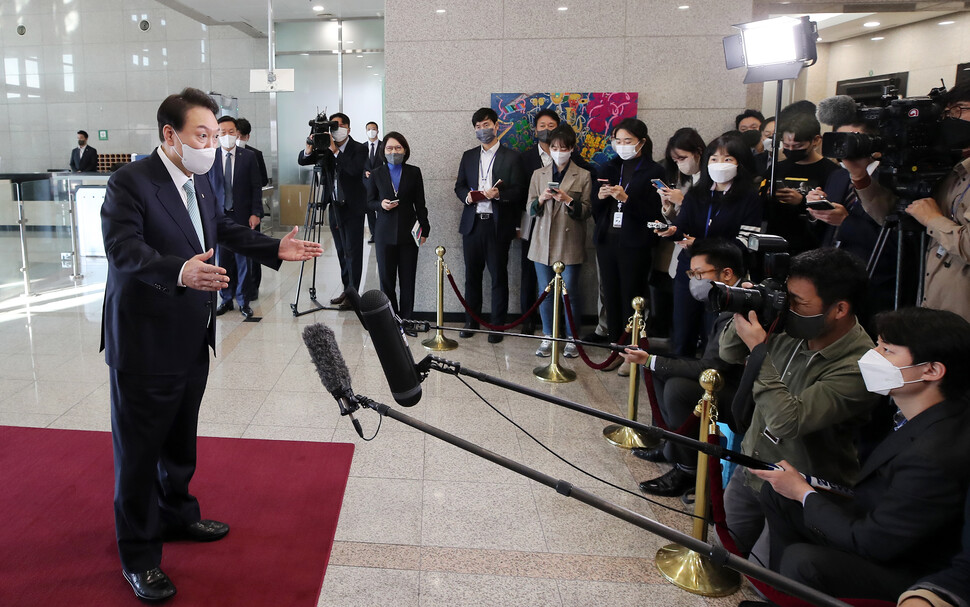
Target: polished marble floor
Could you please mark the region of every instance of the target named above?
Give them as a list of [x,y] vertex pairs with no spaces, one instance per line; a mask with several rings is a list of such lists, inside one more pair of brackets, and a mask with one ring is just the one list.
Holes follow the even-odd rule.
[[[213,358],[207,391],[200,414],[199,435],[247,438],[353,442],[356,449],[332,554],[318,606],[580,606],[612,604],[674,606],[736,605],[750,590],[720,599],[708,599],[683,592],[661,579],[652,557],[666,541],[388,418],[372,442],[361,441],[321,385],[300,336],[304,325],[322,322],[334,329],[357,391],[380,401],[392,402],[373,347],[352,312],[323,311],[297,318],[290,312],[301,264],[286,264],[280,273],[265,269],[260,299],[252,305],[261,323],[243,323],[237,311],[218,319],[218,356]],[[104,268],[103,260],[85,259],[84,278],[77,289],[31,298],[29,305],[14,297],[0,303],[0,424],[73,429],[109,430],[108,372],[98,351]],[[661,499],[673,512],[603,484],[567,466],[497,414],[454,377],[434,373],[423,385],[424,398],[405,413],[681,530],[689,531],[690,519],[678,512],[686,508],[676,499]],[[664,471],[606,443],[600,421],[469,379],[482,396],[552,450],[579,467],[636,494],[638,482]],[[628,379],[586,368],[578,359],[565,363],[578,372],[578,381],[563,385],[544,385],[533,376],[535,342],[510,339],[494,346],[478,335],[447,355],[466,366],[614,413],[626,412]],[[329,300],[339,289],[338,265],[329,241],[318,269],[320,300]],[[369,248],[364,289],[376,288],[376,262]],[[376,428],[376,413],[360,416],[368,437]],[[424,356],[424,349],[412,339],[414,356]],[[640,421],[649,420],[649,407],[643,402]],[[218,518],[218,512],[207,512],[202,495],[203,515]]]

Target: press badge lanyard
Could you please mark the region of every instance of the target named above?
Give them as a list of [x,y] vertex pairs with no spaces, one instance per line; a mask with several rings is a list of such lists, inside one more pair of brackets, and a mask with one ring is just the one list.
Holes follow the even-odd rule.
[[491,170],[497,156],[498,150],[496,150],[491,159],[487,167],[484,167],[482,164],[481,153],[479,162],[480,166],[480,173],[479,180],[481,189],[485,189],[487,182],[487,177]]
[[704,233],[705,239],[708,235],[709,229],[712,223],[712,219],[718,216],[722,209],[720,207],[717,212],[718,213],[713,213],[714,199],[715,195],[712,189],[711,196],[711,203],[708,210]]
[[[618,202],[617,211],[614,213],[612,227],[615,228],[622,228],[623,212],[623,208],[624,202],[616,201]],[[625,167],[621,163],[620,178],[620,184],[624,191],[627,192],[629,186],[632,181],[632,175],[630,182],[623,186],[623,172]],[[638,171],[643,161],[643,156],[634,169],[634,174]]]

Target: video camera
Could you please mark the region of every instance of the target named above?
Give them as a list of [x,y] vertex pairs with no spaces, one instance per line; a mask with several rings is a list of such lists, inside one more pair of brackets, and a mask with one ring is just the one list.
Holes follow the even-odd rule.
[[311,132],[306,141],[308,145],[312,146],[314,152],[330,151],[331,141],[331,132],[335,130],[339,127],[339,123],[335,121],[331,121],[327,119],[326,110],[318,115],[308,123],[311,128]]
[[960,151],[948,149],[944,136],[944,86],[933,88],[926,97],[899,98],[895,85],[885,86],[880,106],[865,106],[857,103],[856,120],[870,127],[878,136],[861,133],[825,133],[823,137],[822,154],[827,157],[855,159],[866,158],[878,153],[880,162],[879,180],[882,185],[893,191],[902,199],[909,201],[930,196],[936,183],[949,172],[960,159]]
[[788,308],[788,294],[785,285],[789,270],[788,242],[783,238],[773,235],[751,233],[739,237],[746,247],[749,253],[752,280],[761,280],[752,288],[732,287],[720,282],[714,282],[708,297],[711,307],[716,314],[727,311],[741,314],[745,316],[752,310],[756,312],[761,323],[766,328],[782,317]]

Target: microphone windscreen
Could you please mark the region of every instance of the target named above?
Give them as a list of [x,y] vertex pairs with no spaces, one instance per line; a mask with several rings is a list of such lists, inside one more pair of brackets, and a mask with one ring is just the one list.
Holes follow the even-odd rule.
[[351,381],[348,368],[336,342],[335,336],[331,328],[320,323],[316,323],[306,327],[303,332],[303,339],[318,374],[324,386],[332,395],[339,396],[351,392]]
[[857,104],[850,96],[844,95],[837,95],[832,97],[826,98],[820,101],[817,107],[816,117],[821,123],[836,127],[852,122],[856,119],[857,111]]
[[365,320],[368,331],[387,380],[389,388],[396,402],[403,406],[413,406],[421,399],[422,391],[413,356],[404,339],[400,325],[394,314],[389,299],[381,290],[370,290],[361,296],[361,313]]

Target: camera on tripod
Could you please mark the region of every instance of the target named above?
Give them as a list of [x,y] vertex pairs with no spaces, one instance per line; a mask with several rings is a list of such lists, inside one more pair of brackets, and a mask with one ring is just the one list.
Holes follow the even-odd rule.
[[338,122],[328,120],[326,112],[318,113],[318,115],[308,123],[311,128],[311,132],[306,141],[308,145],[312,146],[314,152],[319,153],[330,150],[331,144],[331,132],[336,130],[340,126]]
[[747,249],[752,280],[761,280],[751,288],[733,287],[715,281],[708,297],[711,307],[715,313],[732,312],[747,316],[750,311],[755,310],[763,327],[768,327],[784,315],[788,308],[788,294],[785,284],[788,276],[790,264],[787,241],[780,236],[752,233],[739,236]]
[[879,153],[880,167],[879,180],[882,185],[896,193],[900,198],[909,201],[930,196],[936,183],[947,174],[960,159],[960,150],[951,150],[947,144],[944,132],[945,86],[934,88],[924,97],[899,98],[895,86],[885,86],[880,106],[865,106],[857,103],[856,119],[878,134],[826,132],[823,136],[822,155],[839,159],[862,159]]

